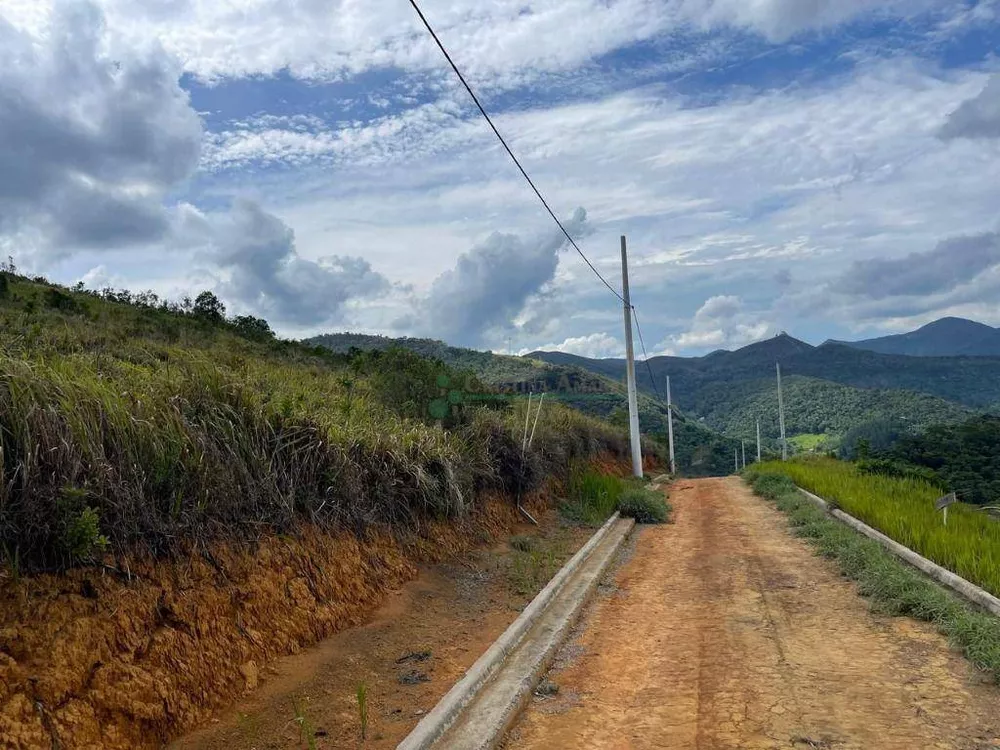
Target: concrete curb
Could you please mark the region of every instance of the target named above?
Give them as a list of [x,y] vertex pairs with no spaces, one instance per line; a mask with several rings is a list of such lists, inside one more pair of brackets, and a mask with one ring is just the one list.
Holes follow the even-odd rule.
[[522,612],[517,618],[398,746],[396,750],[424,750],[431,747],[451,726],[488,680],[495,674],[509,654],[513,651],[571,577],[612,529],[619,518],[617,511],[564,566]]
[[1000,616],[1000,599],[952,572],[927,559],[841,510],[834,508],[821,497],[799,487],[799,491],[812,502],[823,509],[842,522],[879,543],[888,550],[911,565],[970,601],[982,607],[995,615]]

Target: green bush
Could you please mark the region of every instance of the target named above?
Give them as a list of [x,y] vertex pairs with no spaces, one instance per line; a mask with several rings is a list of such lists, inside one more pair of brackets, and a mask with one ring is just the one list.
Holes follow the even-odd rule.
[[637,523],[652,524],[659,524],[667,522],[671,508],[661,493],[641,488],[633,488],[625,491],[621,496],[618,502],[618,510],[621,516],[634,518]]

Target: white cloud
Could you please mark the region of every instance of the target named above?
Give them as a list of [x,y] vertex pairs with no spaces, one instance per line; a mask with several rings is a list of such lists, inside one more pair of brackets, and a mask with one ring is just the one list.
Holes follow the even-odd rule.
[[518,353],[523,356],[533,351],[553,351],[567,353],[595,359],[610,358],[622,358],[625,354],[625,347],[621,340],[607,334],[598,332],[582,336],[567,338],[560,343],[551,343],[528,349],[523,349]]
[[[542,74],[570,71],[620,47],[674,33],[692,24],[704,28],[723,26],[746,29],[778,41],[811,29],[828,28],[861,16],[875,15],[892,18],[911,18],[943,6],[933,0],[668,0],[496,0],[487,4],[466,0],[453,0],[447,4],[431,3],[424,10],[458,61],[478,83],[505,88],[522,84]],[[141,45],[155,39],[184,63],[185,69],[207,79],[287,72],[308,78],[342,78],[373,69],[441,70],[441,56],[407,4],[383,0],[301,0],[291,3],[280,0],[249,0],[235,5],[211,0],[164,1],[101,0],[113,32]],[[45,0],[1,0],[0,11],[14,23],[37,31],[45,25]],[[944,6],[954,16],[962,4],[949,1]]]
[[730,295],[719,295],[706,300],[696,313],[691,323],[690,329],[661,343],[656,349],[669,349],[672,343],[676,348],[703,350],[707,349],[736,348],[762,339],[767,336],[771,328],[769,323],[759,318],[759,313],[746,311],[742,298]]
[[62,252],[83,247],[135,246],[162,240],[183,217],[163,203],[166,195],[194,172],[198,162],[202,134],[200,121],[178,83],[179,67],[155,48],[145,53],[115,45],[103,32],[101,14],[88,3],[61,6],[44,37],[35,38],[16,30],[0,19],[0,232],[11,234],[27,226],[39,233],[38,241],[50,250]]
[[[453,343],[465,345],[481,345],[485,333],[510,329],[530,298],[541,292],[554,277],[559,260],[559,252],[567,242],[560,230],[549,230],[542,237],[525,241],[516,235],[496,233],[458,258],[456,265],[435,279],[427,295],[419,302],[416,316],[409,327],[426,335],[440,336]],[[581,207],[564,225],[571,236],[582,238],[586,232],[586,213]]]
[[341,321],[343,305],[350,299],[378,297],[389,289],[389,284],[383,276],[373,270],[368,262],[358,257],[331,255],[315,261],[304,259],[297,252],[293,231],[279,219],[251,201],[240,200],[229,213],[211,217],[213,259],[228,277],[219,288],[223,296],[276,323],[303,326]]

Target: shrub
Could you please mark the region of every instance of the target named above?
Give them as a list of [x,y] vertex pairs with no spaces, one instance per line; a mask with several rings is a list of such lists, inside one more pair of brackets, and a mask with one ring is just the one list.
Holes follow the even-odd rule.
[[621,516],[634,518],[637,523],[652,524],[659,524],[667,522],[671,509],[663,496],[657,492],[640,488],[633,488],[623,492],[618,502],[618,510]]
[[75,312],[78,308],[78,304],[72,296],[55,287],[51,287],[46,290],[44,300],[47,307],[65,312]]

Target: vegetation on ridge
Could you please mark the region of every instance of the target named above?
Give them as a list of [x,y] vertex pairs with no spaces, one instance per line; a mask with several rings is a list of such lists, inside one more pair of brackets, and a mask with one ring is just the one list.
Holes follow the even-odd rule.
[[624,456],[627,443],[622,431],[556,404],[546,404],[532,447],[521,460],[524,400],[454,403],[452,382],[486,392],[475,376],[401,350],[349,355],[275,339],[265,321],[247,317],[226,319],[224,306],[210,292],[179,304],[163,303],[150,293],[72,290],[18,276],[9,267],[0,273],[0,551],[12,567],[53,568],[142,549],[161,555],[194,540],[210,538],[253,539],[267,533],[291,531],[300,520],[359,531],[372,524],[409,525],[424,517],[445,517],[465,512],[482,490],[528,491],[548,472],[564,470],[570,460],[607,451]]

